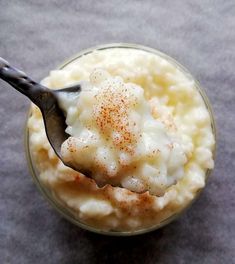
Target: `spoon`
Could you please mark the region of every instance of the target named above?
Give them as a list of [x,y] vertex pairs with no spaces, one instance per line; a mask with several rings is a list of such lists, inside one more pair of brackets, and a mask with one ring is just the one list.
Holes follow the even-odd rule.
[[0,57],[0,78],[8,83],[18,91],[28,97],[34,104],[38,106],[41,111],[43,118],[47,137],[52,147],[57,155],[66,166],[72,167],[71,165],[63,161],[61,154],[61,145],[70,135],[65,132],[67,126],[65,122],[65,116],[62,110],[59,106],[58,102],[58,98],[59,94],[72,93],[78,93],[81,91],[81,87],[79,84],[69,87],[61,89],[56,90],[52,90],[36,82],[31,79],[23,72],[15,68],[11,67],[7,61]]
[[[7,61],[0,57],[0,79],[2,79],[8,83],[18,91],[28,97],[34,104],[38,106],[42,114],[43,119],[45,127],[46,134],[49,141],[56,154],[63,163],[67,166],[82,173],[87,177],[92,178],[92,173],[89,171],[82,168],[76,168],[71,164],[63,160],[61,153],[61,144],[71,136],[64,131],[67,127],[66,121],[65,123],[66,118],[63,111],[59,105],[59,99],[62,93],[64,95],[67,93],[71,94],[74,93],[76,97],[81,91],[81,85],[79,84],[72,86],[56,90],[52,90],[36,82],[31,79],[23,72],[17,69],[12,67]],[[106,185],[106,183],[96,182],[98,187],[102,187]],[[145,190],[137,193],[141,193],[147,191]],[[120,185],[114,185],[120,187]]]

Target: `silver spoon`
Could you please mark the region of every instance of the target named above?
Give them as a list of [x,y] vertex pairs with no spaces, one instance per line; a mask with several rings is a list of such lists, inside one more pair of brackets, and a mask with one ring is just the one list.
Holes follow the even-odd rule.
[[[75,168],[69,163],[64,161],[61,154],[61,145],[70,135],[65,132],[67,126],[65,120],[66,118],[62,110],[59,106],[58,100],[61,93],[76,93],[76,95],[81,92],[81,85],[79,84],[65,88],[56,90],[52,90],[36,82],[31,79],[23,72],[15,68],[11,67],[7,61],[0,57],[0,79],[2,79],[8,83],[18,91],[28,97],[34,104],[38,106],[42,114],[45,127],[46,134],[49,141],[56,154],[65,165],[74,169],[82,173],[87,177],[92,178],[92,173],[89,171],[82,168]],[[101,183],[95,182],[99,187],[103,187],[106,183]],[[117,186],[121,185],[114,185]]]
[[[61,89],[55,90],[51,90],[36,82],[31,79],[23,72],[15,68],[11,67],[7,61],[0,57],[0,78],[8,83],[18,91],[28,97],[34,104],[38,106],[41,111],[43,118],[45,126],[46,134],[51,145],[57,155],[66,166],[72,167],[71,165],[63,161],[61,154],[61,145],[70,135],[65,132],[67,126],[65,122],[65,116],[62,110],[59,106],[58,102],[58,98],[59,94],[63,93],[78,93],[81,91],[81,87],[79,84],[69,87]],[[90,177],[88,172],[81,169],[80,172],[84,173],[86,176]]]

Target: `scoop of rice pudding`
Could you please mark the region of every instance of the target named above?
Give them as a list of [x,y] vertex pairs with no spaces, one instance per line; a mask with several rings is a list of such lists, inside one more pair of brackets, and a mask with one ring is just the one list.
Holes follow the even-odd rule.
[[[40,178],[64,205],[72,210],[75,216],[83,223],[106,230],[136,230],[154,226],[163,220],[185,208],[205,184],[206,171],[213,168],[214,164],[212,155],[215,142],[211,126],[210,116],[203,100],[192,79],[175,66],[160,56],[139,50],[119,48],[114,48],[96,51],[79,58],[61,70],[51,71],[49,76],[42,81],[44,85],[53,89],[70,85],[81,82],[82,91],[77,97],[64,96],[60,99],[60,103],[66,114],[67,132],[70,136],[62,145],[62,154],[64,159],[75,167],[89,170],[92,174],[93,180],[66,166],[58,159],[47,140],[40,112],[36,106],[32,106],[32,114],[29,119],[28,124],[30,135],[30,148],[40,173]],[[106,185],[102,188],[97,187],[96,182]]]
[[62,146],[61,152],[63,159],[66,163],[71,164],[73,168],[81,169],[90,172],[95,181],[102,185],[109,184],[126,188],[133,191],[140,192],[148,191],[152,194],[163,195],[165,189],[184,176],[184,165],[187,161],[185,149],[184,145],[177,134],[177,130],[170,112],[165,116],[160,115],[155,119],[153,113],[158,111],[157,107],[153,104],[144,98],[144,89],[133,83],[125,83],[122,78],[118,76],[112,77],[108,72],[101,69],[95,69],[90,76],[90,82],[83,82],[81,85],[81,93],[76,95],[67,93],[60,96],[59,101],[66,114],[66,122],[68,125],[66,132],[71,136],[66,140]]

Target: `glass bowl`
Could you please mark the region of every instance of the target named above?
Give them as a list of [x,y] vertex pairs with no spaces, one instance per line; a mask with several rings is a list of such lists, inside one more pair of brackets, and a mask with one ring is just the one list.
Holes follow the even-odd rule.
[[[44,185],[40,180],[38,171],[35,163],[33,159],[32,154],[29,147],[29,131],[26,122],[25,137],[25,144],[26,156],[29,169],[33,179],[36,185],[43,195],[49,202],[61,215],[74,224],[80,227],[93,232],[106,235],[121,236],[128,236],[146,233],[160,228],[166,225],[174,220],[180,216],[184,211],[190,207],[193,202],[197,199],[202,190],[201,188],[195,195],[192,201],[184,207],[179,212],[174,214],[153,226],[147,228],[141,229],[134,231],[108,231],[97,228],[83,223],[77,218],[72,210],[64,205],[64,203],[58,199],[51,189]],[[157,50],[147,47],[139,45],[134,44],[120,43],[115,43],[113,44],[100,45],[92,48],[90,48],[82,51],[67,60],[61,65],[57,69],[62,69],[82,56],[89,54],[96,50],[100,50],[116,48],[134,49],[141,50],[154,54],[156,54],[170,62],[183,72],[188,77],[194,80],[196,89],[198,90],[202,97],[210,115],[212,131],[214,135],[215,139],[215,144],[213,152],[213,156],[215,160],[216,138],[216,134],[215,123],[211,106],[207,97],[200,85],[185,68],[176,61],[167,55]],[[206,172],[206,183],[212,170],[208,169]],[[28,116],[29,118],[30,114],[30,110]]]

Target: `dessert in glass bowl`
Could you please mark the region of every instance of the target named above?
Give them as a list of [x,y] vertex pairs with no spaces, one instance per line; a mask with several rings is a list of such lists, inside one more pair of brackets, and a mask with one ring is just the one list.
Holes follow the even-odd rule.
[[[110,44],[89,49],[80,53],[57,69],[50,72],[49,76],[42,80],[42,84],[52,89],[56,89],[80,83],[82,88],[78,97],[60,97],[60,105],[64,110],[69,138],[60,146],[63,159],[75,169],[65,166],[52,149],[47,139],[40,111],[35,105],[31,106],[26,135],[27,155],[33,176],[39,187],[56,208],[67,218],[74,223],[89,230],[105,234],[128,235],[143,233],[160,227],[171,221],[192,203],[205,186],[208,175],[214,166],[215,132],[213,116],[206,96],[195,79],[182,66],[166,55],[156,50],[132,44]],[[91,179],[79,173],[79,169],[89,172]]]

